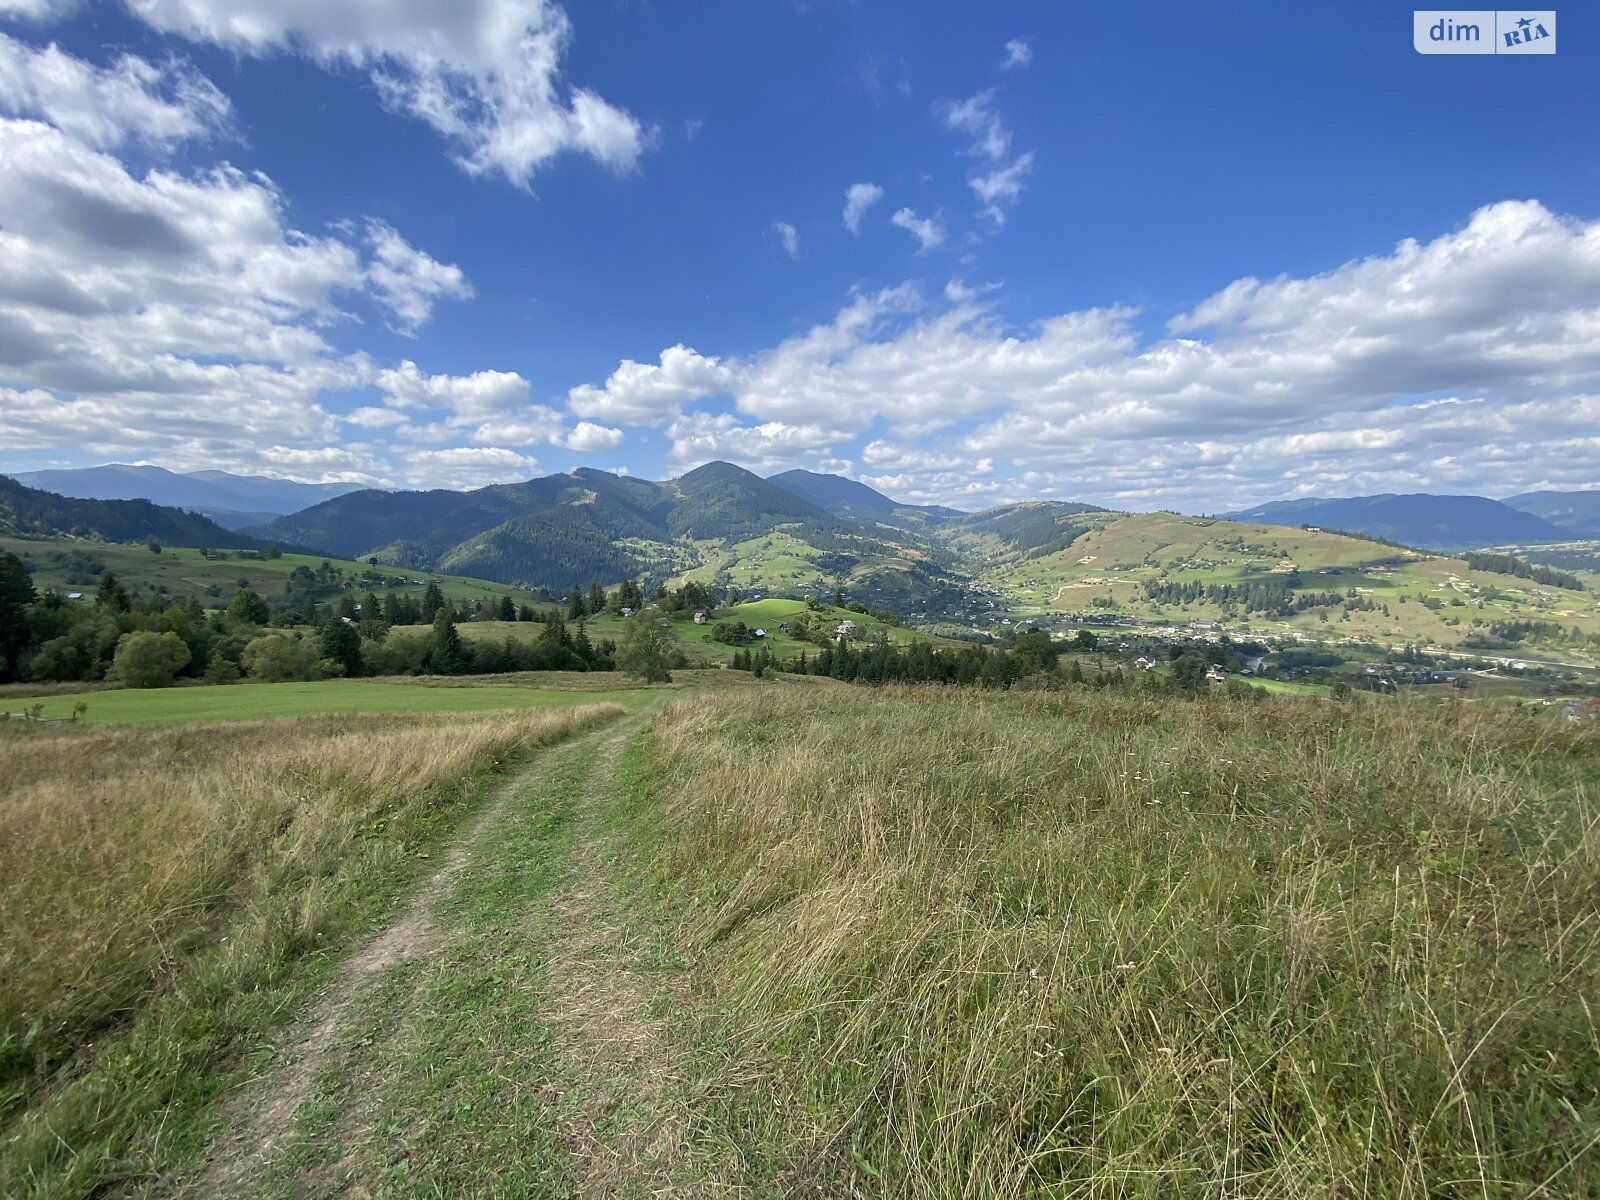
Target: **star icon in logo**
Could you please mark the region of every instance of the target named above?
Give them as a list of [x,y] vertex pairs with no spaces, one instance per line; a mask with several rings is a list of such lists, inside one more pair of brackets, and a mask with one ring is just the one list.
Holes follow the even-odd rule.
[[1517,22],[1518,26],[1524,30],[1529,26],[1533,24],[1533,22],[1530,18],[1524,17]]

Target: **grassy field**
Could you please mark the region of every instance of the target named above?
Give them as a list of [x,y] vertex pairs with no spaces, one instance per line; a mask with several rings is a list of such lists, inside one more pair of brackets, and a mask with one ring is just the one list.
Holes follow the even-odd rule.
[[337,952],[391,911],[447,834],[473,809],[489,777],[523,754],[622,713],[616,704],[590,704],[531,712],[469,715],[353,715],[156,728],[9,722],[0,729],[0,1003],[0,1194],[10,1198],[141,1193],[159,1186],[169,1165],[201,1152],[215,1126],[210,1107],[268,1036],[326,982]]
[[741,1082],[686,1135],[708,1164],[739,1162],[745,1193],[925,1197],[1571,1197],[1600,1195],[1600,838],[1600,728],[1512,717],[1478,705],[1177,702],[1091,692],[1032,695],[841,689],[817,696],[779,691],[672,705],[653,728],[630,822],[633,850],[649,867],[723,1057]]
[[[34,565],[33,579],[38,590],[93,593],[97,579],[83,569],[80,559],[99,563],[132,590],[182,597],[196,595],[210,607],[224,606],[240,586],[249,586],[265,597],[282,593],[291,573],[301,565],[315,572],[326,560],[350,583],[357,599],[371,589],[381,597],[391,590],[400,595],[421,596],[429,579],[437,583],[446,597],[454,601],[479,599],[496,602],[509,593],[520,603],[531,598],[529,593],[511,586],[478,579],[406,570],[320,556],[285,554],[275,559],[240,558],[237,551],[222,552],[230,557],[207,559],[195,548],[166,548],[154,555],[146,546],[80,541],[0,538],[0,547]],[[391,586],[389,580],[407,580]],[[207,595],[213,587],[220,595]]]
[[542,709],[608,701],[631,709],[649,701],[650,690],[631,686],[635,680],[608,672],[603,678],[609,686],[562,689],[545,686],[515,686],[472,679],[473,687],[456,678],[440,677],[438,687],[417,686],[415,681],[333,680],[299,683],[241,684],[144,690],[107,690],[84,695],[63,694],[0,699],[0,710],[17,714],[38,704],[45,718],[69,718],[76,702],[89,704],[83,720],[90,723],[114,722],[156,725],[325,714],[380,713],[481,712],[518,709]]

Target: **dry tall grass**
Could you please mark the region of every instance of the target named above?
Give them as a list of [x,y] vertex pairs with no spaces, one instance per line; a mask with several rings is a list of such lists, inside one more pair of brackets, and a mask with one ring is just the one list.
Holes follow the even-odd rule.
[[[30,1095],[56,1063],[167,992],[194,986],[199,966],[220,989],[273,978],[297,957],[336,936],[372,900],[371,889],[395,889],[435,822],[451,817],[457,801],[501,761],[623,711],[616,704],[463,716],[342,716],[161,728],[0,722],[0,1118]],[[189,1030],[198,1044],[209,1032]]]
[[1600,1195],[1600,733],[1474,707],[1148,701],[1101,693],[1035,695],[841,689],[676,703],[657,722],[650,741],[657,773],[639,801],[640,841],[683,902],[685,937],[702,948],[719,1004],[734,1014],[744,1048],[772,1065],[789,1185],[850,1175],[870,1194],[922,1197],[1555,1197]]

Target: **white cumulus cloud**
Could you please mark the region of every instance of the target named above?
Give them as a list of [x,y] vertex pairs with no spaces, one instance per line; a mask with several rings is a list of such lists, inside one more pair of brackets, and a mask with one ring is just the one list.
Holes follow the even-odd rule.
[[561,445],[570,450],[580,452],[596,452],[613,450],[621,446],[626,439],[625,432],[621,428],[610,427],[587,421],[579,421],[564,439]]
[[405,481],[413,486],[456,488],[522,481],[540,474],[539,460],[504,447],[458,447],[418,451],[402,448]]
[[896,211],[891,218],[891,223],[908,232],[918,241],[918,253],[925,253],[943,243],[946,236],[944,229],[935,217],[924,218],[919,216],[915,210],[909,207],[904,207]]
[[389,108],[426,122],[452,144],[459,165],[473,174],[497,173],[524,188],[539,169],[561,153],[582,153],[619,172],[631,170],[645,147],[647,134],[637,119],[590,89],[569,84],[562,66],[574,32],[565,10],[548,0],[293,0],[125,0],[131,10],[154,29],[250,56],[301,53],[328,67],[349,66],[366,73]]
[[[1141,336],[1134,309],[1118,305],[1064,312],[1016,328],[1001,320],[989,290],[956,285],[934,304],[909,287],[854,297],[829,321],[747,357],[715,361],[717,378],[672,393],[668,429],[675,462],[731,457],[763,466],[859,456],[873,475],[913,499],[967,505],[1042,496],[1085,499],[1113,505],[1214,511],[1280,496],[1430,489],[1506,495],[1535,488],[1592,486],[1600,451],[1600,222],[1560,218],[1535,202],[1510,201],[1483,207],[1461,228],[1309,277],[1234,281],[1171,320],[1166,336]],[[694,406],[718,393],[732,397],[734,412],[709,412]]]
[[206,78],[186,63],[170,59],[159,64],[125,53],[107,68],[96,67],[51,45],[35,49],[0,32],[0,114],[43,119],[88,146],[109,150],[136,140],[157,151],[168,151],[181,142],[212,137],[226,131],[231,115],[230,101]]
[[382,221],[370,220],[366,223],[365,238],[372,251],[366,277],[377,297],[393,314],[397,331],[409,336],[430,319],[434,302],[440,298],[466,299],[474,295],[463,271],[457,265],[440,263],[425,252],[410,245],[393,227]]
[[1025,177],[1032,172],[1035,161],[1034,151],[1026,151],[1013,157],[1010,152],[1012,133],[995,107],[995,90],[988,89],[959,102],[948,102],[934,107],[949,129],[963,134],[969,139],[963,153],[986,164],[975,168],[968,176],[968,183],[980,201],[980,214],[998,224],[1004,224],[1008,210],[1020,197]]
[[704,356],[680,343],[661,352],[658,364],[642,364],[630,359],[623,361],[602,386],[580,385],[568,393],[568,407],[576,416],[633,424],[662,426],[670,422],[682,406],[726,390],[732,380],[732,373],[717,358]]
[[845,228],[852,234],[859,234],[862,221],[867,211],[884,197],[884,191],[881,186],[870,182],[862,182],[851,185],[847,190],[842,217]]
[[1001,70],[1007,70],[1028,65],[1032,61],[1033,53],[1031,45],[1025,38],[1015,38],[1005,43],[1006,57],[1000,64]]

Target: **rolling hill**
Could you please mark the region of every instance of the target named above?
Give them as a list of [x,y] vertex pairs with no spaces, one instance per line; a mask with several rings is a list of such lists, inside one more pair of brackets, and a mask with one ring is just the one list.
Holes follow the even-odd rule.
[[963,563],[995,608],[977,614],[975,623],[988,628],[1027,618],[1067,632],[1076,620],[1183,630],[1199,626],[1207,633],[1324,641],[1355,646],[1443,646],[1583,662],[1600,662],[1600,600],[1591,589],[1540,582],[1444,554],[1432,554],[1335,532],[1165,513],[1081,515],[1088,529],[1065,549],[1033,557],[1015,551],[987,560],[969,558]]
[[179,474],[160,467],[109,464],[94,468],[49,470],[16,473],[13,477],[25,485],[76,499],[119,500],[144,499],[156,504],[199,512],[226,528],[235,529],[268,521],[339,495],[359,490],[359,484],[307,484],[261,476],[242,476],[215,470]]
[[[0,479],[0,534],[65,540],[62,553],[30,552],[41,570],[79,587],[92,572],[73,548],[83,541],[132,543],[121,569],[162,568],[151,587],[223,591],[236,566],[142,553],[151,537],[173,547],[305,547],[348,564],[352,587],[437,574],[471,582],[472,593],[491,599],[506,585],[566,589],[642,577],[648,584],[692,581],[773,598],[826,597],[834,591],[905,620],[1003,634],[1006,626],[1032,619],[1068,632],[1076,621],[1211,629],[1352,643],[1424,644],[1543,651],[1566,660],[1600,659],[1600,605],[1579,579],[1538,576],[1493,555],[1454,557],[1299,523],[1328,513],[1302,501],[1287,507],[1288,525],[1157,513],[1127,514],[1065,502],[1024,502],[970,514],[905,506],[847,479],[806,473],[773,481],[720,461],[668,481],[652,482],[587,469],[467,492],[352,492],[237,535],[190,513],[137,501],[71,501]],[[1484,511],[1547,532],[1541,519],[1477,497],[1431,497],[1453,513]],[[1347,502],[1381,514],[1410,504],[1412,525],[1388,533],[1417,533],[1414,498],[1392,497],[1390,506]],[[808,490],[837,512],[779,483]],[[1552,565],[1576,570],[1592,564],[1562,561]]]
[[1565,541],[1575,535],[1545,518],[1501,502],[1478,496],[1384,495],[1330,499],[1316,497],[1269,503],[1226,514],[1226,519],[1286,526],[1308,525],[1372,536],[1432,550],[1460,550],[1512,543]]

